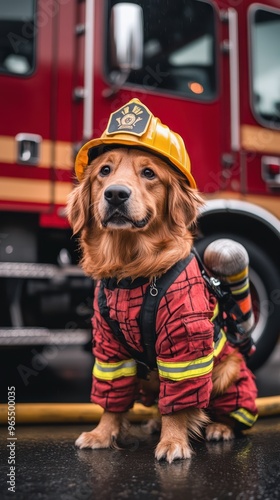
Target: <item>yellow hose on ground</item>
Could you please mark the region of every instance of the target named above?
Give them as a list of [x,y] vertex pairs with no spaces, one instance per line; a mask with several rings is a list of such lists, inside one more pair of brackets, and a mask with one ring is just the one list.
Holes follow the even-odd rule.
[[[98,422],[103,412],[102,408],[96,404],[86,403],[18,403],[15,405],[16,419],[16,425],[21,424],[52,424],[57,423],[73,424],[94,423]],[[280,396],[258,398],[256,401],[259,412],[259,416],[263,417],[275,415],[280,415]],[[139,403],[135,403],[133,409],[129,411],[128,415],[131,422],[138,423],[145,421],[151,418],[155,418],[158,414],[157,406],[146,407]],[[8,425],[8,409],[7,404],[0,404],[0,425]]]

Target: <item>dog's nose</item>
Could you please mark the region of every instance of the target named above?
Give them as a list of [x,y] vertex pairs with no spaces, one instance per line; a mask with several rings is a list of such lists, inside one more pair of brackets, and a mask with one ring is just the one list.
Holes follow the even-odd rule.
[[125,186],[119,185],[112,185],[105,190],[104,196],[107,202],[110,204],[117,206],[121,204],[127,200],[130,196],[131,194],[131,190]]

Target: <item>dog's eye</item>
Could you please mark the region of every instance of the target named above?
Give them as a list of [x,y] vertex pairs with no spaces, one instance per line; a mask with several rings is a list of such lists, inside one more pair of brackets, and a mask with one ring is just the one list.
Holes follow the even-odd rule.
[[155,174],[153,170],[149,168],[144,168],[142,172],[142,176],[148,179],[153,179],[155,176]]
[[101,176],[106,176],[110,174],[111,170],[110,166],[106,165],[104,165],[100,170],[100,172],[99,172]]

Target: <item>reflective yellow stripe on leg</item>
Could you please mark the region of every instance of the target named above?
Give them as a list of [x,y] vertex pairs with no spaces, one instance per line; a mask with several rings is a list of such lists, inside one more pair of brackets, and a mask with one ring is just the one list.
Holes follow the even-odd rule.
[[258,417],[258,415],[254,415],[247,410],[243,408],[239,408],[239,409],[232,412],[229,415],[233,418],[237,420],[241,423],[248,427],[251,427],[256,421]]

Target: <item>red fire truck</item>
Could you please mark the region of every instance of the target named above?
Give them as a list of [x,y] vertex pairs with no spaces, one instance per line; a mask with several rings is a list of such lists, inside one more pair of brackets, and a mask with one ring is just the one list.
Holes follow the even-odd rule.
[[77,149],[86,141],[101,134],[105,127],[109,114],[134,97],[138,97],[157,116],[183,137],[192,162],[192,171],[200,189],[205,194],[206,204],[200,218],[200,234],[196,245],[200,250],[217,237],[230,237],[245,244],[251,259],[250,281],[257,323],[253,334],[258,349],[251,362],[253,369],[261,366],[275,346],[280,328],[280,277],[279,266],[280,244],[280,4],[279,0],[135,0],[120,2],[116,0],[0,0],[0,209],[0,233],[1,345],[85,342],[86,338],[84,329],[91,303],[92,284],[76,267],[79,255],[65,217],[65,201],[74,183],[73,162]]

